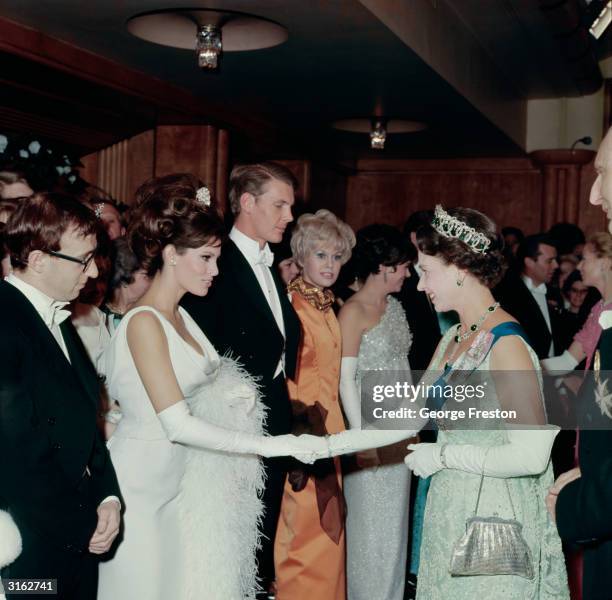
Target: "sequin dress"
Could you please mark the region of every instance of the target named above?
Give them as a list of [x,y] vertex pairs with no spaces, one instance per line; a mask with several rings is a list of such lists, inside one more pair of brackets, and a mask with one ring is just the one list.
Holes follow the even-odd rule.
[[[403,462],[407,445],[405,441],[378,451],[382,461],[381,466],[355,470],[344,475],[344,485],[347,508],[346,536],[347,540],[347,570],[348,600],[403,600],[406,569],[409,523],[410,472]],[[401,303],[392,297],[388,297],[388,305],[379,323],[363,335],[358,356],[358,382],[361,372],[371,370],[405,371],[408,379],[410,369],[407,357],[412,338]]]

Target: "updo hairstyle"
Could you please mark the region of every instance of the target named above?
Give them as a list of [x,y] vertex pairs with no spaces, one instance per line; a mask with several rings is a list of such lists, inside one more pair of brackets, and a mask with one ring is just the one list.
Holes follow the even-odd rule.
[[129,244],[148,276],[152,277],[163,266],[162,251],[169,244],[175,245],[178,254],[182,254],[186,249],[195,248],[218,241],[222,243],[226,237],[226,232],[222,221],[213,207],[196,199],[197,191],[205,186],[195,175],[180,173],[149,179],[136,191],[135,204],[128,232]]
[[416,254],[412,243],[394,227],[386,224],[371,224],[358,231],[356,237],[356,244],[351,262],[356,277],[361,281],[365,281],[369,275],[376,274],[380,271],[380,266],[394,266],[414,260]]
[[355,236],[349,225],[339,219],[330,211],[326,209],[321,209],[314,213],[305,213],[299,217],[291,238],[291,248],[293,256],[299,265],[303,266],[308,255],[318,247],[328,245],[335,247],[342,257],[340,263],[345,264],[351,256],[351,251],[355,244]]
[[431,224],[420,228],[417,232],[417,246],[423,254],[440,258],[447,264],[451,264],[462,270],[466,270],[488,288],[493,288],[502,278],[506,269],[506,262],[502,253],[503,245],[503,240],[497,233],[496,225],[489,217],[474,209],[458,207],[445,209],[447,213],[483,234],[490,240],[490,245],[484,253],[478,252],[473,249],[466,243],[459,239],[442,235]]

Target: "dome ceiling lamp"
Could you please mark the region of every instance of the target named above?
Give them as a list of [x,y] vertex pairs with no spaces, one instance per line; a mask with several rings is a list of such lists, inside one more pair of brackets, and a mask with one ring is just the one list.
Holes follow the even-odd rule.
[[250,14],[210,9],[169,9],[149,12],[136,15],[128,20],[127,29],[133,35],[150,42],[166,46],[195,51],[199,68],[207,70],[216,70],[223,52],[246,51],[268,48],[284,43],[288,38],[287,29],[278,23]]
[[389,134],[400,134],[411,133],[423,130],[427,128],[427,124],[422,122],[398,119],[378,117],[368,118],[346,119],[336,121],[331,125],[336,129],[345,131],[369,134],[371,148],[379,150],[383,150]]

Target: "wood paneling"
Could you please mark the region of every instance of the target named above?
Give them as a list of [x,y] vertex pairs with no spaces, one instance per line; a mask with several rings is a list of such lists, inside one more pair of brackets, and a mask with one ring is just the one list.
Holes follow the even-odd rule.
[[[346,220],[356,229],[373,222],[386,222],[401,227],[409,214],[416,210],[431,209],[438,203],[448,206],[462,206],[474,208],[488,214],[500,227],[512,225],[519,227],[527,234],[539,232],[554,222],[564,220],[576,221],[588,233],[600,230],[606,225],[599,209],[588,204],[588,194],[594,178],[592,164],[586,164],[568,175],[555,173],[555,194],[545,184],[544,167],[528,158],[506,159],[480,159],[388,161],[380,160],[359,161],[357,165],[358,173],[349,176],[346,197]],[[578,191],[578,196],[565,193],[570,188]],[[564,201],[559,201],[560,193]]]

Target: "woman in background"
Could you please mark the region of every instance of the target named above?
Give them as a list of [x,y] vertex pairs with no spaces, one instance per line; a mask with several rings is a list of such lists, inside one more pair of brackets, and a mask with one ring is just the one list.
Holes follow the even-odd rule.
[[[313,214],[303,214],[298,220],[291,239],[292,256],[301,269],[301,275],[291,280],[288,287],[292,304],[300,320],[302,333],[295,380],[288,380],[288,392],[291,400],[296,433],[309,433],[321,436],[340,432],[345,429],[338,393],[342,342],[339,326],[333,310],[334,295],[329,288],[335,283],[341,267],[350,257],[356,239],[349,226],[335,217],[330,211],[322,209]],[[344,521],[345,511],[339,458],[329,458],[290,471],[285,487],[275,544],[276,600],[304,600],[312,598],[323,600],[344,599],[346,594]]]

